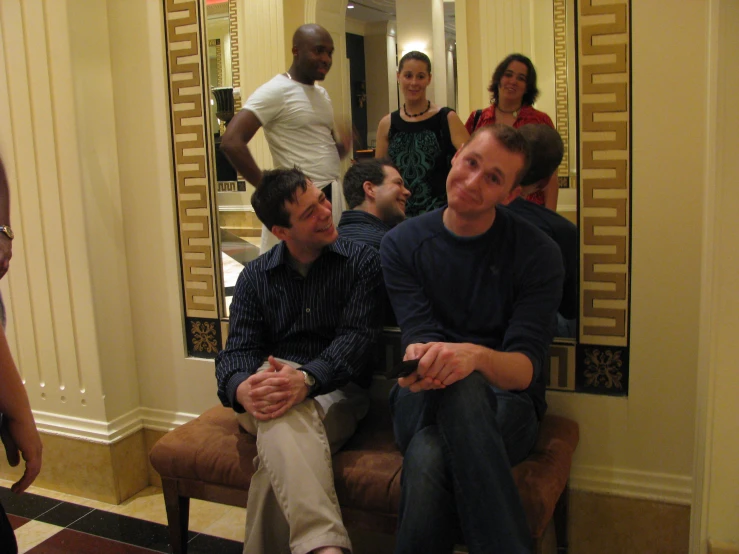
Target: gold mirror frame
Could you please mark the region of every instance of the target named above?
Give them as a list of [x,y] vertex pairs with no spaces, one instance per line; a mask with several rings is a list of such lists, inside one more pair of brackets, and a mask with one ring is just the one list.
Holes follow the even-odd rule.
[[[630,283],[631,94],[630,75],[630,0],[608,2],[589,0],[577,1],[576,43],[578,127],[576,136],[579,183],[580,273],[580,315],[577,341],[559,341],[551,346],[549,389],[625,396],[628,391]],[[213,358],[225,342],[228,322],[224,313],[219,241],[214,196],[216,187],[209,142],[210,130],[207,116],[208,90],[206,79],[207,49],[205,42],[204,0],[164,1],[165,32],[169,82],[175,193],[178,221],[185,332],[188,356]],[[556,70],[566,72],[564,33],[564,1],[555,0],[555,40]],[[228,0],[232,34],[233,88],[239,88],[238,41],[236,30],[236,0]],[[567,115],[557,110],[557,124],[568,143],[573,135]],[[557,94],[567,94],[558,78]]]

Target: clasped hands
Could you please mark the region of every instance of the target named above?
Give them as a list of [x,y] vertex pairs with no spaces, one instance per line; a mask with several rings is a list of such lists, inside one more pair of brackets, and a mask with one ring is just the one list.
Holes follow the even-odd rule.
[[266,421],[278,418],[285,414],[289,409],[303,401],[307,396],[308,392],[303,373],[288,364],[281,363],[272,356],[268,356],[269,367],[251,376],[239,385],[236,392],[236,398],[246,411],[259,421]]
[[409,388],[413,393],[425,390],[442,389],[468,376],[479,367],[478,355],[480,347],[474,344],[464,343],[431,342],[410,344],[406,349],[404,360],[419,359],[418,370],[406,377],[398,378],[398,386]]

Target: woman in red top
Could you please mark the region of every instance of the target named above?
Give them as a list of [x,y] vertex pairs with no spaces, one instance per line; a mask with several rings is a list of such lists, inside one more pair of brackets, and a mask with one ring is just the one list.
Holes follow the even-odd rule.
[[[522,54],[510,54],[495,69],[488,90],[492,94],[491,106],[471,113],[465,125],[469,133],[482,126],[495,123],[503,123],[517,128],[527,124],[546,124],[555,129],[554,124],[547,114],[532,107],[538,95],[536,71],[530,59]],[[533,192],[527,195],[526,199],[556,211],[558,192],[558,183],[556,170],[547,181],[532,185]]]

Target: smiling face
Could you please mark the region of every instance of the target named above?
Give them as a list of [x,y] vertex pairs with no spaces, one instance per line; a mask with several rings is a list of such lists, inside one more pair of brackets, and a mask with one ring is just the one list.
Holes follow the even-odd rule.
[[404,185],[403,179],[399,173],[394,167],[388,166],[383,166],[384,181],[379,185],[368,183],[374,193],[376,210],[379,218],[385,223],[390,226],[394,226],[405,219],[405,211],[407,199],[410,197],[411,193]]
[[338,238],[338,234],[333,224],[332,215],[332,206],[324,193],[308,179],[305,192],[299,189],[296,191],[295,202],[286,202],[285,207],[289,214],[290,228],[277,226],[273,227],[273,232],[279,239],[284,240],[293,256],[302,260],[316,257],[324,247],[332,243]]
[[477,134],[455,154],[447,181],[448,206],[456,215],[469,219],[478,216],[489,216],[494,213],[494,207],[500,203],[504,203],[516,194],[515,187],[518,175],[525,163],[524,154],[510,152],[490,131]]
[[332,65],[332,58],[334,50],[334,44],[330,35],[326,30],[319,27],[311,28],[296,35],[296,41],[292,49],[294,59],[293,64],[298,73],[300,82],[311,84],[315,81],[320,81],[324,80]]
[[507,67],[503,73],[498,88],[498,98],[509,104],[521,105],[523,97],[527,90],[528,82],[528,69],[526,65],[520,61],[514,60]]
[[406,102],[411,102],[415,100],[425,100],[426,90],[431,81],[431,75],[429,71],[428,66],[424,61],[413,59],[407,59],[403,63],[397,75],[399,85]]

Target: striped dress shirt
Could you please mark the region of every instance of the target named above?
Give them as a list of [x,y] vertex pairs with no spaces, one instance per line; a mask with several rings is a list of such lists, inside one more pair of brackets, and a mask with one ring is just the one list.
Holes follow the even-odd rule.
[[379,251],[381,241],[383,237],[391,228],[377,217],[364,211],[355,209],[343,212],[337,228],[340,236],[344,238],[372,246]]
[[269,355],[298,363],[317,380],[311,395],[326,394],[352,381],[364,387],[370,386],[371,374],[367,361],[380,333],[380,296],[382,280],[379,254],[371,247],[340,238],[325,249],[312,264],[305,278],[288,263],[286,244],[281,243],[247,265],[239,276],[230,310],[229,336],[225,348],[216,356],[216,376],[218,384],[218,396],[222,404],[240,412],[245,410],[236,400],[236,390],[241,383],[254,374]]

